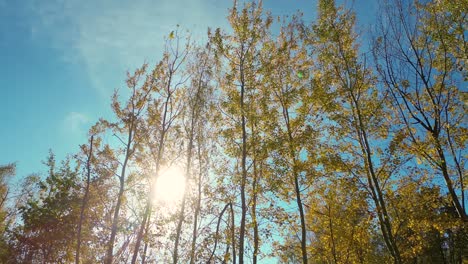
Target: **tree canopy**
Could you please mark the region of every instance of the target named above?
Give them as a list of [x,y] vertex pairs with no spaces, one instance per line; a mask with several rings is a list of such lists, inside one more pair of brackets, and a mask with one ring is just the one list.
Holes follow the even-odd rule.
[[15,176],[15,163],[0,166],[0,263],[223,263],[421,263],[466,263],[468,259],[467,172],[467,82],[466,0],[417,1],[407,0],[381,1],[378,18],[367,39],[357,27],[353,10],[329,0],[317,0],[317,17],[311,23],[300,14],[277,19],[263,9],[262,0],[233,5],[226,15],[231,28],[209,28],[207,43],[198,44],[178,27],[168,34],[161,60],[154,65],[145,64],[127,75],[126,89],[114,91],[110,105],[115,117],[98,121],[89,130],[89,140],[62,161],[57,161],[51,150],[44,163],[47,174],[26,176],[16,191],[8,179]]

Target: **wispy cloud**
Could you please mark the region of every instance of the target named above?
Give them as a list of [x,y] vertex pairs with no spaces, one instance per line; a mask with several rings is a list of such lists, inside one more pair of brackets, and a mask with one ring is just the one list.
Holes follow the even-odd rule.
[[88,124],[90,120],[89,119],[85,114],[77,112],[69,112],[65,117],[63,121],[63,129],[66,134],[82,135],[86,133],[87,125]]
[[189,29],[194,38],[198,39],[205,36],[207,26],[218,26],[225,22],[226,6],[221,6],[217,0],[194,0],[190,1],[182,0],[127,0],[50,0],[46,1],[36,0],[31,0],[30,9],[36,20],[31,23],[31,32],[42,35],[46,34],[53,47],[61,51],[65,60],[82,64],[93,86],[106,95],[121,82],[124,72],[128,69],[132,70],[145,61],[153,62],[160,57],[164,42],[164,37],[179,24],[182,28]]

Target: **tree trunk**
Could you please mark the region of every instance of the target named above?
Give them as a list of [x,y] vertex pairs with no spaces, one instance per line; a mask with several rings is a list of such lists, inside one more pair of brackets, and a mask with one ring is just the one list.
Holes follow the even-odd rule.
[[149,197],[145,207],[145,209],[143,217],[137,236],[137,240],[135,244],[134,251],[131,262],[132,264],[136,263],[137,257],[143,235],[147,229],[148,224],[151,213],[151,200],[150,202],[151,197]]
[[195,210],[194,215],[194,219],[192,237],[190,256],[190,264],[194,264],[195,262],[196,240],[197,240],[198,232],[197,233],[198,227],[198,218],[200,213],[201,207],[202,185],[202,178],[203,172],[201,162],[202,158],[201,151],[201,147],[200,140],[198,140],[198,158],[200,165],[199,163],[198,182],[198,188],[197,201]]
[[290,155],[293,163],[292,166],[293,166],[292,170],[294,179],[294,186],[296,198],[296,202],[298,207],[300,217],[301,229],[301,248],[302,260],[303,264],[308,264],[307,248],[306,227],[305,216],[302,202],[300,189],[299,176],[297,170],[297,164],[296,153],[293,146],[294,140],[290,124],[290,119],[288,109],[281,99],[281,101],[283,116],[286,125]]
[[214,255],[217,248],[218,239],[219,231],[221,220],[226,210],[230,205],[232,203],[227,203],[229,204],[226,204],[220,213],[218,217],[217,225],[216,229],[215,238],[215,243],[211,254],[207,262],[208,263],[213,263],[212,260]]
[[245,105],[244,103],[245,89],[244,71],[243,64],[243,59],[241,59],[240,67],[241,83],[241,94],[240,103],[242,134],[242,148],[241,167],[242,171],[241,180],[241,217],[239,241],[239,264],[244,264],[244,243],[245,237],[246,215],[247,209],[246,200],[245,189],[247,177],[247,167],[246,163],[247,155],[247,135],[246,128]]
[[118,194],[116,206],[114,210],[114,214],[113,219],[110,239],[108,243],[108,247],[106,259],[105,264],[113,264],[113,249],[117,232],[118,224],[118,219],[122,201],[123,197],[126,171],[127,164],[129,160],[131,153],[131,145],[133,138],[134,121],[135,123],[134,116],[130,125],[127,143],[126,148],[126,153],[124,161],[122,165],[121,173],[119,177],[120,181],[119,193]]
[[252,216],[254,236],[253,239],[254,239],[253,258],[253,264],[257,264],[257,259],[259,248],[259,236],[257,218],[256,214],[257,200],[257,187],[258,183],[256,167],[256,161],[254,161],[254,177],[252,185],[252,190],[253,193],[252,198]]
[[330,234],[331,242],[330,240],[331,246],[333,259],[335,264],[339,263],[338,262],[337,259],[336,249],[336,245],[334,235],[333,223],[331,211],[331,205],[327,205],[328,215]]
[[78,264],[80,263],[81,236],[82,226],[83,223],[85,209],[87,205],[89,193],[90,179],[91,171],[90,166],[93,148],[93,143],[94,135],[92,135],[90,141],[89,153],[88,154],[86,166],[87,172],[87,178],[86,183],[85,192],[82,203],[80,214],[80,218],[78,226],[78,231],[76,251],[75,263]]
[[[167,125],[168,105],[171,98],[171,93],[168,93],[164,105],[164,111],[162,120],[161,133],[159,140],[158,150],[157,151],[156,162],[155,177],[159,177],[160,165],[163,156],[163,152],[166,133],[168,129]],[[147,222],[149,222],[152,209],[152,188],[151,186],[148,194],[146,207],[143,218],[136,240],[131,264],[135,264],[138,254],[144,232],[146,228]],[[170,79],[167,88],[169,91],[170,87]]]
[[181,209],[179,217],[176,231],[176,235],[174,247],[173,260],[173,264],[177,264],[178,256],[178,250],[184,216],[187,196],[188,191],[189,181],[192,159],[192,151],[194,142],[195,127],[198,123],[200,113],[202,96],[202,79],[203,75],[202,73],[197,81],[196,94],[194,104],[192,105],[191,114],[189,139],[189,143],[187,149],[187,155],[185,177],[185,188],[181,204]]
[[[468,223],[468,217],[464,209],[464,207],[460,202],[458,197],[453,187],[452,180],[451,180],[448,172],[446,160],[444,152],[442,149],[439,139],[435,133],[432,133],[434,139],[436,143],[436,148],[440,161],[440,167],[449,192],[449,194],[452,200],[454,206],[461,220]],[[463,190],[462,188],[462,192],[463,194]]]
[[296,196],[296,200],[298,207],[300,216],[301,228],[301,242],[302,260],[303,264],[307,264],[308,262],[307,252],[306,245],[306,229],[304,212],[302,203],[300,191],[298,178],[297,173],[294,177],[295,190]]
[[383,197],[383,194],[373,165],[371,148],[369,143],[367,134],[362,117],[360,106],[358,100],[354,94],[350,91],[351,103],[353,106],[353,112],[354,118],[357,122],[356,127],[359,137],[359,141],[366,166],[368,176],[369,186],[373,194],[372,197],[376,205],[382,232],[388,248],[394,260],[394,262],[398,264],[402,262],[398,247],[394,236],[393,235],[392,227],[386,207],[386,203]]
[[192,121],[191,128],[188,150],[187,148],[187,160],[185,176],[186,177],[185,182],[185,189],[181,203],[181,208],[179,217],[176,230],[176,234],[174,247],[173,260],[173,264],[177,264],[178,258],[178,252],[179,242],[181,234],[182,226],[184,218],[185,208],[187,196],[189,181],[190,172],[191,166],[192,155],[193,141],[194,134],[193,130],[194,122],[192,118]]
[[232,203],[230,203],[231,221],[231,232],[232,248],[233,260],[233,264],[236,264],[236,252],[235,247],[236,249],[235,234],[235,216]]

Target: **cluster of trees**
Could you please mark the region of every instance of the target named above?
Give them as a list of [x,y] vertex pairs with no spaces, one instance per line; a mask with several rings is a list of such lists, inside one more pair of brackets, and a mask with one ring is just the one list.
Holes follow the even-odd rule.
[[[7,178],[14,174],[14,163],[0,168],[1,189],[0,263],[259,263],[268,259],[284,263],[460,263],[468,259],[468,220],[465,202],[467,120],[465,83],[467,79],[466,0],[410,1],[398,0],[381,3],[381,13],[375,25],[369,51],[362,52],[363,39],[356,31],[354,12],[329,0],[318,0],[318,18],[310,24],[304,22],[300,14],[280,20],[263,11],[261,3],[248,3],[239,8],[235,2],[227,17],[232,28],[209,30],[209,43],[199,47],[176,31],[169,34],[162,60],[153,67],[146,64],[127,77],[127,90],[115,93],[112,98],[113,120],[101,120],[89,130],[89,140],[78,153],[59,163],[51,152],[45,163],[49,171],[43,178],[33,174],[24,180],[18,196],[8,196]],[[164,205],[154,200],[154,182],[163,169],[174,164],[183,166],[186,182],[184,196],[176,204]]]

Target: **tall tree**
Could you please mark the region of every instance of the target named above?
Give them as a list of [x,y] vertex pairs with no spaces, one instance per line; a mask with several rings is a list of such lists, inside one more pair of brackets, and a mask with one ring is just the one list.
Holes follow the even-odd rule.
[[182,227],[185,217],[186,206],[189,193],[189,187],[191,182],[192,168],[194,156],[194,149],[198,133],[202,133],[206,131],[205,127],[209,125],[203,122],[202,114],[206,113],[206,109],[208,105],[210,90],[209,82],[210,83],[211,68],[210,65],[211,55],[209,49],[206,50],[199,50],[195,52],[193,60],[188,69],[191,73],[191,81],[185,96],[185,111],[186,115],[185,128],[185,136],[188,143],[186,152],[185,175],[185,190],[182,198],[179,216],[177,221],[176,234],[174,245],[173,260],[174,264],[178,264],[178,254],[179,242],[181,237]]
[[424,4],[417,2],[400,0],[390,3],[384,2],[383,9],[384,19],[380,23],[379,34],[375,40],[375,56],[377,60],[378,69],[386,88],[393,98],[393,106],[399,117],[398,123],[408,136],[407,151],[415,155],[419,160],[423,160],[442,176],[455,209],[462,220],[468,221],[465,203],[466,157],[461,154],[466,146],[467,133],[466,120],[466,106],[463,102],[462,87],[467,75],[465,66],[467,45],[465,38],[466,16],[458,7],[466,5],[466,1],[440,1]]
[[379,94],[371,69],[366,64],[366,60],[360,60],[354,30],[354,13],[337,8],[334,1],[323,0],[319,2],[319,19],[313,28],[316,38],[314,43],[318,49],[316,78],[321,83],[315,90],[325,89],[323,94],[316,94],[324,99],[324,105],[337,104],[332,108],[328,108],[330,112],[330,120],[338,125],[331,132],[337,136],[340,150],[344,159],[354,163],[360,167],[356,175],[363,175],[366,181],[366,186],[377,212],[378,222],[386,245],[396,264],[402,262],[393,225],[388,210],[388,202],[385,196],[385,182],[392,176],[392,172],[385,169],[388,164],[399,163],[395,156],[390,156],[387,160],[378,154],[384,152],[379,150],[385,142],[388,134],[388,128],[385,124],[385,95]]
[[[119,225],[120,212],[124,198],[125,185],[128,167],[132,157],[137,149],[141,136],[142,117],[150,97],[150,93],[153,87],[152,84],[153,80],[151,76],[145,76],[147,66],[145,63],[141,68],[137,69],[133,75],[128,74],[127,87],[130,92],[130,97],[123,107],[119,101],[119,96],[116,90],[112,99],[112,108],[119,121],[113,123],[103,120],[101,121],[102,125],[111,128],[122,145],[123,159],[120,168],[120,174],[116,174],[119,181],[119,190],[116,199],[117,199],[114,210],[110,237],[108,243],[108,247],[105,264],[113,264],[113,255],[114,245]],[[121,139],[123,135],[125,138]]]
[[261,0],[258,4],[250,3],[238,11],[236,0],[228,18],[228,19],[233,30],[233,34],[222,33],[219,28],[210,38],[215,48],[215,54],[221,60],[220,65],[226,66],[226,73],[221,73],[224,77],[224,81],[220,84],[223,91],[227,98],[221,104],[222,111],[228,115],[230,120],[230,128],[223,124],[224,132],[230,134],[230,144],[239,145],[238,151],[235,151],[233,158],[240,160],[240,175],[239,185],[241,205],[241,214],[239,234],[239,264],[244,263],[244,258],[246,235],[247,211],[248,211],[246,186],[247,186],[249,174],[249,148],[248,144],[249,134],[247,113],[252,106],[248,104],[248,95],[253,90],[258,89],[257,84],[259,62],[258,57],[260,46],[266,35],[271,23],[271,17],[262,18],[263,14]]
[[[264,116],[275,124],[267,131],[275,141],[271,150],[275,153],[274,166],[277,172],[283,179],[282,188],[293,190],[295,201],[299,215],[300,227],[300,243],[302,263],[308,263],[307,248],[307,227],[303,197],[304,182],[311,182],[311,170],[306,169],[305,162],[306,144],[314,141],[316,134],[312,129],[310,115],[314,105],[309,95],[309,79],[306,75],[310,69],[311,61],[308,57],[306,46],[297,33],[298,23],[295,19],[281,29],[277,42],[265,46],[266,57],[263,62],[266,86],[264,92],[268,94],[271,113],[268,115],[266,111]],[[306,155],[313,155],[311,152]]]
[[[209,212],[213,211],[213,207],[217,205],[217,199],[212,199],[213,191],[215,187],[212,183],[215,176],[212,170],[213,164],[219,155],[216,151],[215,144],[215,131],[212,123],[216,121],[217,116],[212,114],[215,110],[214,93],[205,95],[208,97],[205,99],[208,104],[200,114],[200,124],[197,128],[195,140],[195,165],[192,172],[193,176],[192,180],[193,188],[191,208],[193,209],[193,215],[192,230],[189,259],[190,264],[200,262],[204,255],[207,255],[207,250],[204,246],[209,236],[209,225],[207,220]],[[234,217],[231,203],[230,212],[232,218],[231,227],[234,232]],[[235,254],[235,240],[232,236],[232,249]],[[234,258],[233,263],[236,262]]]
[[[171,129],[175,131],[171,138],[177,138],[178,132],[175,128],[179,116],[183,107],[181,103],[182,93],[182,87],[188,79],[182,72],[183,66],[185,66],[186,60],[190,50],[190,42],[188,39],[184,40],[177,32],[171,32],[167,41],[163,58],[156,66],[149,77],[153,83],[149,84],[154,91],[154,96],[148,108],[148,114],[145,121],[145,152],[148,156],[146,161],[150,160],[148,165],[154,168],[150,182],[154,185],[161,172],[161,168],[165,165],[164,161],[171,157],[167,154],[171,150],[167,145],[167,141],[170,136]],[[138,232],[134,248],[132,259],[132,263],[136,263],[140,248],[141,241],[145,233],[149,234],[149,222],[151,218],[151,213],[153,209],[154,186],[150,186],[147,196],[146,204]],[[142,257],[143,264],[146,257],[147,245],[145,245]]]
[[80,256],[82,233],[82,229],[85,216],[85,212],[88,201],[90,188],[91,176],[91,160],[93,151],[93,147],[94,135],[92,135],[90,139],[89,148],[89,153],[87,154],[86,167],[86,182],[84,194],[81,206],[80,217],[78,225],[77,237],[77,241],[75,257],[75,263],[78,264],[80,263]]

